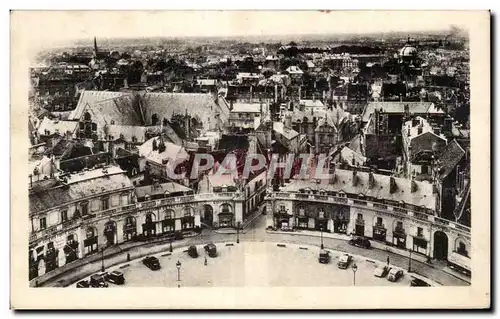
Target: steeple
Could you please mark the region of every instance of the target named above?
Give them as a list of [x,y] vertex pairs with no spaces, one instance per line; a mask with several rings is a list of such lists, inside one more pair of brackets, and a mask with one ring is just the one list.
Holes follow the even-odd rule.
[[98,52],[98,50],[96,38],[94,35],[94,42],[93,57],[96,58],[97,58]]

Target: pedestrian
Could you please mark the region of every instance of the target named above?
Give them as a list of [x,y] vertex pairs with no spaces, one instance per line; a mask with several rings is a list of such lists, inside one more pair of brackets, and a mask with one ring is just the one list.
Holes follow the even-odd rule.
[[204,265],[207,266],[207,259],[205,256],[204,261]]
[[131,258],[130,253],[127,253],[127,261],[131,261]]
[[390,259],[388,255],[387,260],[387,265],[391,264],[390,263]]

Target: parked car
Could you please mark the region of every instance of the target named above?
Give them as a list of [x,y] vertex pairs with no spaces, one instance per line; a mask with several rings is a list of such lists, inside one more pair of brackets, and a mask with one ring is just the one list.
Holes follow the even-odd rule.
[[147,257],[143,259],[143,264],[152,270],[159,270],[161,267],[159,261],[156,257]]
[[193,245],[188,248],[188,255],[193,258],[197,258],[198,256],[198,254],[196,246]]
[[89,283],[92,288],[106,288],[109,286],[107,282],[108,273],[106,272],[102,272],[95,274],[90,277]]
[[338,268],[343,269],[347,269],[349,265],[352,260],[352,256],[348,254],[343,254],[339,259],[338,264]]
[[125,283],[125,279],[123,273],[119,271],[113,271],[108,275],[107,280],[107,281],[114,284],[121,285]]
[[331,258],[330,255],[329,251],[323,250],[321,250],[319,254],[319,258],[318,259],[319,263],[327,264],[329,263]]
[[204,248],[206,252],[207,252],[209,256],[213,258],[213,257],[217,257],[217,252],[216,245],[212,243],[210,243],[206,245],[205,244]]
[[431,285],[423,280],[417,278],[413,278],[413,279],[410,284],[411,287],[430,287]]
[[369,248],[371,247],[371,244],[369,240],[363,237],[356,237],[354,238],[349,240],[348,243],[351,245],[368,249]]
[[394,268],[390,270],[387,278],[389,281],[394,282],[398,281],[402,276],[403,278],[403,271],[400,269]]
[[391,269],[392,268],[387,265],[382,265],[378,267],[377,267],[374,272],[374,276],[377,277],[381,277],[379,278],[385,277],[390,271]]
[[76,288],[90,288],[90,285],[88,281],[87,280],[83,280],[79,282],[78,282],[76,286]]
[[278,229],[276,227],[272,226],[267,226],[266,230],[276,231]]

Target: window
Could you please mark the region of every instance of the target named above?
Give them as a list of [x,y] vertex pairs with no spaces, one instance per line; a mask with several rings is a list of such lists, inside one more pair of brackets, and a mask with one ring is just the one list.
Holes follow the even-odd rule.
[[319,218],[324,218],[325,216],[324,210],[322,209],[320,209],[319,212]]
[[88,202],[84,202],[86,203],[82,203],[81,206],[81,211],[82,215],[87,215],[88,213],[88,206],[89,206]]
[[417,229],[417,236],[419,237],[423,237],[423,228],[419,227]]
[[46,221],[46,217],[41,217],[39,220],[40,225],[40,229],[42,230],[46,229],[47,225]]
[[299,216],[305,216],[305,211],[303,207],[300,207],[299,210]]
[[396,230],[402,231],[403,229],[403,223],[401,221],[397,221],[396,228]]
[[101,199],[101,210],[105,210],[109,209],[109,197],[106,197]]
[[184,213],[184,217],[191,217],[192,215],[190,211],[185,211]]
[[378,226],[382,226],[382,218],[381,217],[377,217],[376,225]]
[[280,205],[280,211],[284,212],[286,210],[285,205]]
[[122,193],[120,197],[120,204],[121,206],[125,206],[129,204],[128,198],[128,194],[126,193]]
[[173,211],[168,211],[166,212],[165,213],[165,218],[163,219],[172,219],[174,218]]
[[68,214],[67,210],[63,210],[65,211],[61,211],[61,222],[66,222],[68,219]]
[[468,253],[466,249],[466,245],[462,242],[459,242],[459,245],[457,249],[457,253],[462,255],[464,256],[468,256]]
[[362,220],[363,219],[363,215],[360,213],[357,214],[357,219],[360,220]]

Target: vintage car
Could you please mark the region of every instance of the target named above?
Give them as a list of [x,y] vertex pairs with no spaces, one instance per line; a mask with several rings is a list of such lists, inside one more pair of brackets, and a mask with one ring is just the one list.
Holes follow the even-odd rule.
[[113,271],[108,275],[107,280],[107,281],[114,284],[121,285],[125,283],[125,279],[123,273],[119,271]]
[[197,247],[193,245],[189,247],[187,252],[189,256],[193,258],[197,258],[198,256]]
[[374,272],[374,276],[377,277],[381,277],[379,278],[385,277],[390,271],[391,269],[392,268],[387,265],[381,265],[375,269]]
[[209,256],[213,258],[213,257],[217,257],[217,252],[216,245],[212,243],[210,243],[204,246],[204,250],[208,253]]
[[143,264],[152,270],[159,270],[161,267],[159,261],[156,257],[147,257],[143,259]]
[[337,264],[339,269],[347,269],[349,265],[352,260],[352,256],[348,254],[343,254],[339,259]]
[[108,273],[106,272],[102,272],[95,274],[90,277],[89,283],[92,288],[106,288],[109,286],[107,282]]
[[318,259],[319,263],[327,264],[329,263],[331,258],[330,255],[329,251],[325,250],[321,250],[319,254],[319,258]]
[[417,278],[413,278],[410,284],[411,287],[430,287],[431,285],[425,281]]
[[403,278],[403,271],[400,269],[394,268],[390,270],[388,275],[387,277],[388,281],[394,282],[398,281],[402,276]]
[[83,281],[79,281],[76,285],[76,288],[90,288],[90,286],[89,281],[85,280],[81,280]]
[[351,245],[368,249],[369,248],[371,247],[371,244],[369,240],[363,237],[356,237],[354,238],[349,240],[348,243]]

